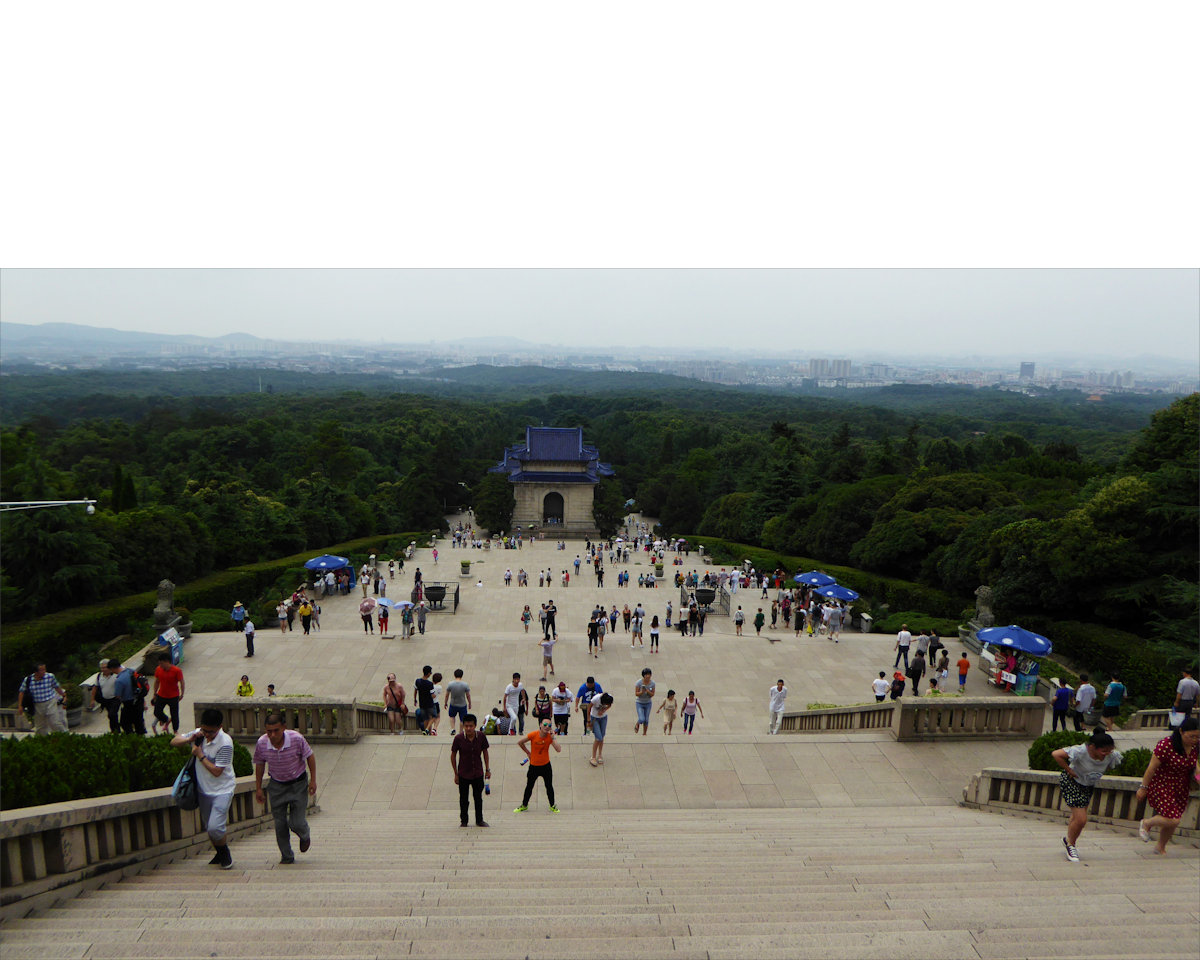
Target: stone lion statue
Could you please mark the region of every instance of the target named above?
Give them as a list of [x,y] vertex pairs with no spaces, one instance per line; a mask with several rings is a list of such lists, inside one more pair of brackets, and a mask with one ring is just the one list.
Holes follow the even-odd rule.
[[976,621],[984,628],[994,626],[995,618],[992,608],[994,597],[992,588],[987,585],[981,585],[976,589],[975,594],[977,602],[976,611]]
[[166,623],[174,619],[173,596],[175,585],[168,579],[162,579],[157,587],[157,601],[154,611],[155,624]]

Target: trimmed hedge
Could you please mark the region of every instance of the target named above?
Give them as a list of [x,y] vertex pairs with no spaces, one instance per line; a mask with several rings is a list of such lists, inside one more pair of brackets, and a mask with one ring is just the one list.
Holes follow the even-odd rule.
[[1055,750],[1087,742],[1091,734],[1085,731],[1066,731],[1060,730],[1043,734],[1034,740],[1027,752],[1029,768],[1034,770],[1057,771],[1061,769],[1051,755]]
[[[169,735],[148,738],[133,734],[111,733],[96,737],[70,733],[55,733],[46,736],[0,739],[0,766],[4,773],[0,786],[0,807],[6,810],[22,807],[112,795],[171,786],[189,756],[183,747],[171,747]],[[233,768],[238,777],[253,773],[252,757],[246,747],[235,742]]]
[[905,623],[914,636],[924,630],[935,630],[944,643],[950,646],[958,643],[958,621],[933,617],[917,611],[903,611],[898,613],[893,613],[881,620],[876,621],[873,626],[874,631],[887,634],[897,633]]
[[[130,633],[146,644],[153,639],[149,618],[157,601],[157,591],[148,591],[91,605],[61,610],[38,618],[5,625],[0,633],[0,657],[6,668],[0,676],[0,695],[7,703],[14,699],[21,681],[35,662],[44,659],[52,673],[70,658],[79,658],[90,664],[99,658],[99,649],[115,637]],[[177,605],[192,609],[229,609],[237,598],[248,605],[288,574],[303,571],[303,562],[322,552],[348,557],[364,549],[369,552],[385,540],[426,543],[429,533],[416,534],[391,534],[364,538],[279,559],[231,568],[176,587],[174,597]],[[301,580],[297,577],[287,593]],[[60,682],[69,678],[59,675]],[[269,605],[273,615],[274,601]]]

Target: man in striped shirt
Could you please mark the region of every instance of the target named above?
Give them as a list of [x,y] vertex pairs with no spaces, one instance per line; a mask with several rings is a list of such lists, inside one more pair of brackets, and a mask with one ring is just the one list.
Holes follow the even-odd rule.
[[23,709],[25,696],[29,698],[34,710],[35,731],[38,735],[54,732],[66,732],[67,725],[61,704],[66,693],[53,674],[47,672],[46,663],[38,663],[34,672],[26,677],[21,683],[18,695],[17,709],[19,717]]
[[[254,752],[256,800],[264,805],[268,796],[274,820],[276,836],[283,864],[294,863],[290,835],[293,831],[300,839],[299,847],[302,854],[311,847],[311,835],[306,816],[308,797],[316,793],[316,762],[312,749],[302,735],[284,727],[282,713],[272,710],[265,718],[265,734],[258,739]],[[271,778],[264,794],[263,774],[269,764]]]
[[233,863],[226,839],[228,812],[236,786],[236,779],[233,769],[233,740],[222,728],[223,714],[219,709],[207,708],[201,714],[200,726],[192,731],[179,734],[171,740],[172,746],[191,745],[192,754],[196,759],[196,782],[198,789],[199,813],[215,849],[215,855],[209,864],[232,870]]

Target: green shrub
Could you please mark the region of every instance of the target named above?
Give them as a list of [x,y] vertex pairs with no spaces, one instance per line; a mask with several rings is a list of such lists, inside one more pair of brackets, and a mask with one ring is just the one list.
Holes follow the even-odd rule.
[[[6,738],[0,740],[0,768],[5,772],[0,784],[0,807],[8,809],[104,796],[171,786],[189,756],[185,749],[170,746],[170,736],[147,737],[112,733],[97,737],[68,733],[57,733],[42,737]],[[248,750],[240,744],[234,743],[234,772],[238,777],[253,773],[253,763]]]
[[1132,777],[1141,777],[1145,772],[1153,755],[1152,751],[1146,748],[1136,747],[1123,752],[1122,761],[1113,771],[1114,775]]
[[1033,741],[1028,751],[1029,769],[1037,770],[1058,771],[1062,769],[1051,755],[1055,750],[1086,742],[1091,737],[1089,733],[1082,731],[1065,731],[1061,730],[1043,734]]
[[82,688],[77,684],[73,682],[66,682],[63,685],[65,695],[64,702],[65,709],[75,709],[83,706],[84,698]]
[[905,623],[914,635],[924,630],[935,630],[944,641],[951,643],[957,642],[958,632],[958,621],[939,618],[915,611],[902,611],[902,612],[890,614],[884,619],[875,621],[873,628],[874,632],[883,633],[897,633]]
[[200,608],[193,611],[192,617],[193,633],[206,633],[232,630],[233,626],[230,611],[206,608]]

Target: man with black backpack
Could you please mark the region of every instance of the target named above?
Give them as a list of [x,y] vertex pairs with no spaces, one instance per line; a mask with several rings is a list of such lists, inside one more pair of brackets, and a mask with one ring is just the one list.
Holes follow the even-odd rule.
[[117,678],[114,695],[121,700],[120,719],[121,730],[126,733],[136,733],[144,736],[146,732],[144,715],[145,709],[145,699],[149,692],[149,681],[141,674],[131,668],[124,668],[118,659],[109,660],[109,669]]

